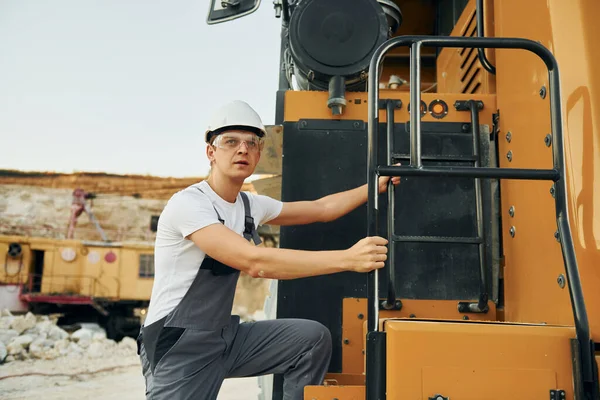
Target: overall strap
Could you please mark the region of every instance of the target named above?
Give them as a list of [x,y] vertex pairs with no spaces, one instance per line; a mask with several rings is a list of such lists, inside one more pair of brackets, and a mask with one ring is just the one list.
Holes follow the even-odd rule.
[[261,244],[262,242],[255,228],[254,221],[253,217],[251,215],[251,211],[250,207],[249,200],[246,193],[240,192],[243,201],[245,213],[245,229],[243,234],[245,239],[254,241],[255,245]]

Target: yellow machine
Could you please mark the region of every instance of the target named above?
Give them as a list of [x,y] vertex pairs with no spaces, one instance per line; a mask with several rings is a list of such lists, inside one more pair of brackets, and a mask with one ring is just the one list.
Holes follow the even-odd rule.
[[3,300],[7,301],[20,302],[23,307],[37,313],[58,312],[64,314],[66,318],[63,323],[70,321],[95,320],[99,316],[109,338],[118,340],[126,335],[134,335],[139,331],[140,319],[148,306],[154,275],[154,264],[153,245],[147,244],[92,242],[76,240],[65,240],[16,236],[0,236],[0,256],[4,262],[4,266],[0,271],[0,278]]
[[[389,259],[385,269],[365,276],[352,273],[278,282],[276,318],[298,317],[317,320],[329,328],[335,343],[326,384],[305,388],[305,400],[387,399],[402,400],[598,399],[598,362],[600,358],[600,132],[600,82],[595,68],[600,62],[599,28],[600,4],[595,0],[298,0],[275,0],[276,15],[282,19],[281,72],[274,122],[282,127],[283,156],[281,166],[283,201],[312,199],[369,182],[368,204],[333,223],[281,229],[281,247],[316,250],[347,248],[367,234],[389,237]],[[255,11],[258,0],[212,1],[207,23],[221,23]],[[376,177],[402,175],[402,183],[383,197],[376,194]],[[281,377],[276,376],[270,393],[275,400],[282,398]]]

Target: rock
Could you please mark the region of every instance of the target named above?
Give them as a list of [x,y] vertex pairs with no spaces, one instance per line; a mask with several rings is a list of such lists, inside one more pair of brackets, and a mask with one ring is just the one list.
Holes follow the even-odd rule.
[[48,333],[48,338],[55,341],[60,340],[66,339],[70,336],[69,335],[66,331],[55,325],[51,325],[51,326]]
[[8,345],[15,337],[19,336],[19,333],[17,331],[10,329],[0,329],[0,340],[4,345]]
[[47,320],[39,322],[37,322],[35,328],[40,333],[48,333],[54,325],[51,321]]
[[33,328],[28,329],[21,333],[23,335],[29,335],[33,337],[37,336],[40,333],[37,327],[33,327]]
[[15,357],[13,355],[9,355],[5,358],[5,362],[10,362],[15,361]]
[[136,354],[137,352],[137,345],[136,340],[130,337],[124,337],[118,344],[118,349],[126,354],[133,353],[131,354]]
[[50,321],[50,318],[46,315],[38,315],[37,318],[38,324],[42,322]]
[[69,357],[76,358],[81,357],[84,353],[85,350],[78,345],[78,344],[71,342],[70,341],[67,351],[67,356]]
[[77,343],[80,347],[85,349],[89,347],[91,343],[91,339],[84,337],[85,338],[81,338]]
[[6,346],[3,344],[5,343],[0,342],[0,364],[2,364],[5,360],[7,358],[8,352]]
[[97,341],[90,344],[87,350],[87,353],[90,358],[101,358],[104,354],[104,347],[102,342],[97,342]]
[[93,333],[92,341],[97,342],[101,342],[105,340],[107,338],[106,333],[107,332],[101,331],[97,331]]
[[13,355],[17,358],[16,356],[20,354],[21,352],[25,351],[21,345],[17,343],[18,344],[14,344],[11,342],[10,344],[6,346],[7,350],[9,355]]
[[[21,348],[22,349],[18,352],[11,355],[13,355],[15,360],[22,361],[29,360],[30,357],[27,351]],[[9,353],[10,355],[10,351],[9,349]]]
[[16,318],[13,316],[4,316],[0,317],[0,329],[10,329],[11,326],[13,321]]
[[29,352],[32,357],[41,359],[45,358],[45,354],[54,347],[54,342],[50,340],[43,338],[39,338],[30,344],[29,348]]
[[25,316],[21,316],[15,317],[11,324],[10,328],[14,329],[20,334],[29,329],[34,327],[37,322],[35,317],[32,313],[28,312]]
[[92,337],[92,331],[88,329],[83,328],[76,331],[71,334],[71,340],[77,343],[82,340],[91,341]]
[[68,339],[61,339],[63,340],[59,340],[54,343],[54,348],[58,351],[60,355],[66,355],[69,351],[70,345],[75,343],[71,343]]
[[11,317],[13,316],[11,312],[7,309],[3,309],[1,313],[0,312],[0,316],[5,317]]
[[8,346],[19,346],[24,349],[28,349],[30,344],[34,341],[34,337],[30,335],[20,335],[22,336],[15,337]]
[[48,349],[49,350],[44,351],[42,359],[51,360],[56,358],[59,357],[59,353],[56,349],[52,348]]

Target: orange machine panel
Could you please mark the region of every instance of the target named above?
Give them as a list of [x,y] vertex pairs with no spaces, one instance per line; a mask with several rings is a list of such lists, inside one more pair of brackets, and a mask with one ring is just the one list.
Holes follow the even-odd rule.
[[304,392],[304,400],[330,400],[334,399],[339,400],[365,400],[365,386],[306,386]]
[[387,334],[387,400],[414,399],[428,399],[437,394],[451,399],[472,400],[513,400],[549,399],[550,390],[565,390],[567,400],[573,399],[573,382],[570,339],[575,337],[574,329],[570,327],[519,325],[499,323],[415,321],[411,320],[389,320],[384,323]]
[[[600,341],[600,220],[600,132],[597,120],[600,115],[600,100],[596,94],[600,91],[600,81],[596,69],[600,62],[600,43],[597,39],[599,31],[597,17],[600,13],[600,2],[593,0],[503,0],[495,2],[495,37],[522,37],[538,41],[552,51],[559,65],[561,81],[569,214],[573,238],[592,335],[595,341]],[[545,322],[553,324],[573,324],[568,288],[559,285],[565,272],[559,243],[555,240],[556,224],[554,216],[554,203],[549,182],[502,181],[502,200],[503,238],[505,258],[505,315],[507,320],[527,322]],[[536,56],[521,50],[497,50],[496,55],[498,106],[500,110],[500,163],[502,167],[533,168],[549,168],[552,164],[552,148],[544,141],[550,132],[548,82],[546,67]],[[514,207],[514,218],[509,215],[509,207]],[[516,230],[513,238],[509,232],[512,226]]]
[[[364,372],[364,341],[366,334],[363,323],[367,320],[367,298],[344,298],[343,303],[342,330],[342,374],[356,374]],[[399,311],[380,310],[380,319],[387,318],[424,318],[458,320],[466,319],[496,321],[496,305],[492,302],[487,302],[490,310],[487,314],[463,314],[458,312],[457,307],[458,300],[424,300],[402,299],[403,308]]]
[[[467,93],[495,93],[495,76],[487,72],[480,63],[477,49],[455,48],[443,48],[440,53],[437,64],[437,72],[438,92]],[[475,11],[475,0],[470,0],[450,35],[452,36],[477,37],[477,25]],[[486,36],[493,36],[492,28],[493,24],[493,10],[491,0],[485,0],[484,9],[485,32]],[[493,50],[486,51],[488,60],[494,65],[495,59]]]
[[[331,111],[327,106],[328,93],[312,91],[288,91],[285,95],[284,121],[297,121],[301,119],[322,119],[361,120],[366,121],[368,117],[367,93],[361,92],[351,92],[346,94],[347,105],[344,113],[340,116],[332,117]],[[425,122],[470,122],[470,112],[456,111],[453,105],[456,100],[480,100],[485,104],[480,113],[480,123],[489,125],[491,130],[492,124],[492,115],[497,112],[495,95],[486,95],[427,93],[422,93],[422,100],[428,107],[433,100],[442,99],[448,106],[448,113],[443,119],[436,119],[429,112],[420,119]],[[405,122],[410,120],[408,108],[410,101],[410,93],[386,89],[380,91],[380,99],[400,99],[403,106],[394,113],[396,122]],[[385,110],[380,110],[379,117],[381,122],[385,121]]]

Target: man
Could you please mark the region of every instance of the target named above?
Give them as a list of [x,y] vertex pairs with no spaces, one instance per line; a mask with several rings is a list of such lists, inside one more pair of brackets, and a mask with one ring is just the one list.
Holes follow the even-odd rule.
[[[258,114],[247,104],[241,101],[233,101],[216,112],[205,136],[207,144],[206,154],[211,164],[211,173],[207,180],[189,187],[175,194],[165,207],[159,219],[155,249],[155,278],[149,309],[141,336],[140,354],[147,383],[148,399],[215,399],[224,378],[254,376],[275,373],[284,374],[284,400],[301,400],[305,385],[322,384],[330,361],[331,337],[326,327],[314,321],[285,319],[243,323],[231,313],[236,285],[240,270],[254,277],[277,279],[290,279],[348,271],[366,272],[383,267],[387,256],[387,240],[379,237],[364,238],[347,250],[331,251],[301,251],[253,246],[259,242],[255,229],[260,224],[289,225],[333,221],[367,201],[367,186],[327,196],[318,200],[285,203],[263,196],[240,192],[245,179],[252,174],[260,158],[266,131]],[[385,191],[389,178],[380,178],[379,191]],[[397,184],[400,178],[393,178],[392,183]]]

